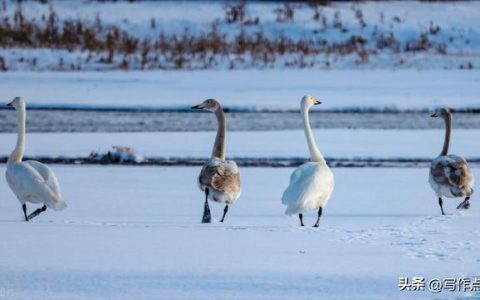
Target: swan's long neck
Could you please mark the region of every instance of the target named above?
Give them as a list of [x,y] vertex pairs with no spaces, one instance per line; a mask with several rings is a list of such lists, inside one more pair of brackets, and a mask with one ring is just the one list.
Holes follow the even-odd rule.
[[221,158],[219,159],[225,160],[225,148],[226,126],[226,120],[225,115],[223,110],[220,106],[215,112],[216,118],[217,116],[218,125],[216,137],[212,152],[212,157]]
[[445,129],[445,136],[444,143],[442,151],[440,155],[447,155],[449,150],[450,140],[452,125],[451,116],[450,114],[446,114],[445,119],[446,128]]
[[26,117],[26,112],[25,107],[19,107],[18,110],[18,133],[16,146],[14,150],[11,154],[8,159],[7,164],[14,163],[22,161],[25,149],[25,145]]
[[305,133],[310,153],[311,157],[311,161],[316,162],[324,163],[325,164],[326,162],[323,156],[319,150],[315,141],[310,124],[309,117],[309,108],[304,108],[302,109],[304,125]]

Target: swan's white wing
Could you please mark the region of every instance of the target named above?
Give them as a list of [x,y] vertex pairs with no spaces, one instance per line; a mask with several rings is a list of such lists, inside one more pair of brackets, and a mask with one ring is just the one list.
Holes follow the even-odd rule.
[[323,207],[327,204],[334,187],[334,177],[329,167],[323,164],[313,162],[309,162],[298,167],[291,175],[289,185],[283,194],[282,199],[282,203],[287,206],[286,213],[290,215],[300,213],[307,210],[317,209],[321,206]]
[[51,191],[55,194],[57,198],[61,199],[61,193],[59,183],[57,178],[53,171],[46,165],[41,163],[37,161],[30,160],[28,161],[23,162],[27,164],[28,164],[34,168],[42,177],[47,185],[50,187]]
[[21,203],[23,204],[27,202],[36,203],[43,203],[43,198],[38,194],[37,190],[39,187],[41,181],[43,181],[38,173],[28,165],[21,163],[15,163],[7,166],[6,175],[7,182],[13,192]]
[[46,198],[50,197],[51,192],[49,187],[45,183],[43,178],[31,165],[20,162],[7,166],[7,171],[6,173],[7,181],[12,190],[20,201],[22,203],[30,202],[35,203],[44,203]]
[[[6,175],[9,185],[21,203],[29,202],[36,203],[43,203],[52,209],[61,210],[66,206],[62,199],[58,186],[58,182],[54,174],[49,169],[49,181],[45,180],[44,176],[46,171],[45,168],[40,168],[43,175],[29,163],[21,162],[7,166],[7,171]],[[57,186],[54,191],[51,186]],[[37,163],[43,166],[49,168],[39,163]]]

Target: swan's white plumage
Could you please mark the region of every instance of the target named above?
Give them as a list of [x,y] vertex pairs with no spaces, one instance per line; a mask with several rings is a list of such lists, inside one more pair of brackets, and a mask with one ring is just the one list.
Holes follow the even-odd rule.
[[12,190],[22,204],[29,202],[32,203],[43,203],[49,208],[56,210],[60,210],[65,209],[66,205],[62,198],[57,178],[53,172],[48,166],[36,161],[27,161],[23,162],[18,162],[7,165],[6,177],[9,185]]
[[10,104],[18,111],[18,124],[19,130],[17,140],[17,144],[13,152],[9,157],[5,175],[9,186],[21,204],[29,203],[41,203],[54,210],[63,210],[66,206],[61,194],[58,180],[52,170],[47,166],[39,162],[31,160],[22,162],[25,146],[25,134],[26,106],[23,98],[17,97]]
[[310,154],[312,161],[299,166],[291,175],[289,185],[282,195],[282,204],[287,205],[286,214],[288,215],[299,214],[309,210],[313,210],[325,207],[334,189],[334,177],[323,156],[319,150],[316,143],[310,126],[309,117],[309,110],[312,106],[321,103],[312,96],[304,96],[301,102],[301,110],[303,117],[305,133]]
[[297,214],[307,211],[317,209],[320,207],[325,207],[334,189],[334,178],[333,174],[328,166],[324,164],[316,162],[308,162],[298,167],[292,174],[290,178],[290,184],[284,192],[282,198],[282,203],[287,206],[286,214],[290,215]]

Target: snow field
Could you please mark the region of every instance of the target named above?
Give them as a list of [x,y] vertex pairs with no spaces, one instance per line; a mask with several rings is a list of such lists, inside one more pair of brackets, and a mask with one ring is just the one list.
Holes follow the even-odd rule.
[[480,92],[480,71],[439,70],[431,71],[404,70],[390,71],[347,70],[343,71],[305,70],[246,70],[242,71],[176,71],[164,72],[160,71],[128,72],[12,72],[0,73],[0,100],[6,102],[21,94],[27,102],[27,106],[32,108],[39,105],[46,107],[111,107],[139,109],[146,108],[175,108],[188,109],[208,98],[214,98],[220,101],[224,107],[251,110],[299,110],[299,103],[302,96],[309,93],[324,103],[317,110],[369,109],[374,110],[430,110],[444,106],[464,109],[479,108],[478,96]]
[[[460,200],[445,200],[447,216],[441,216],[435,195],[428,187],[428,169],[333,169],[336,179],[336,188],[318,229],[298,227],[298,219],[284,216],[280,198],[292,169],[241,168],[243,191],[241,198],[232,206],[225,223],[200,224],[203,198],[195,183],[200,168],[54,166],[69,207],[63,212],[48,211],[29,223],[23,222],[21,208],[4,181],[0,182],[0,231],[3,241],[0,245],[0,284],[9,299],[63,299],[106,298],[235,299],[253,298],[306,299],[387,298],[408,299],[448,297],[478,297],[478,294],[457,293],[437,294],[426,292],[399,292],[398,281],[399,276],[452,277],[472,277],[478,275],[480,243],[478,237],[479,208],[474,197],[470,211],[459,212],[454,209]],[[223,206],[212,204],[214,217],[220,218]],[[306,224],[314,223],[315,213],[305,215]],[[6,167],[0,166],[0,174]],[[474,172],[478,178],[478,168]]]

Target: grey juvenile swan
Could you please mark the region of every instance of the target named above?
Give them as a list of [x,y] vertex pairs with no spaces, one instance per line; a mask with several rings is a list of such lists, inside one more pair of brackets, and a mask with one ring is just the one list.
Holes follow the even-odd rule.
[[199,187],[205,194],[205,202],[202,223],[211,223],[211,215],[208,200],[226,204],[224,210],[222,218],[220,222],[224,221],[229,205],[233,204],[239,197],[241,193],[240,176],[239,170],[237,164],[233,161],[226,161],[225,156],[226,118],[222,107],[216,100],[212,99],[207,99],[202,103],[191,108],[208,111],[215,113],[218,121],[218,127],[215,141],[210,159],[206,161],[202,169],[198,178],[198,183]]
[[442,196],[450,198],[465,197],[464,201],[457,206],[457,209],[468,209],[470,206],[469,200],[474,191],[473,192],[474,179],[466,160],[460,156],[448,154],[451,134],[451,114],[449,109],[445,108],[435,113],[431,117],[440,117],[445,121],[446,127],[444,144],[442,151],[439,156],[432,161],[430,169],[429,182],[432,188],[435,192],[437,196],[442,215],[444,215],[443,203]]

